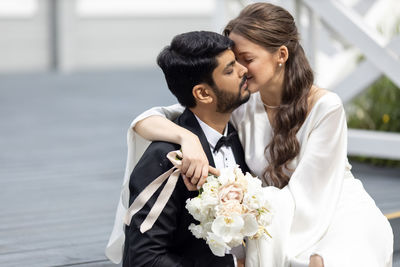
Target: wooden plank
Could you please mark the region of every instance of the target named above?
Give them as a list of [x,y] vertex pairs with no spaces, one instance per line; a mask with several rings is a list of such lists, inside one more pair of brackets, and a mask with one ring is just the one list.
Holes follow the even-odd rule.
[[400,218],[400,211],[395,211],[397,212],[388,213],[384,215],[388,218],[386,219],[390,219],[389,220]]

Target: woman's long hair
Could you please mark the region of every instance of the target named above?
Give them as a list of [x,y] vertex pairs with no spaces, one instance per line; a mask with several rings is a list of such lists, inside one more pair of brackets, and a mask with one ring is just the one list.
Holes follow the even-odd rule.
[[288,164],[300,153],[300,145],[296,137],[296,134],[306,119],[308,108],[308,96],[314,80],[314,76],[303,49],[299,42],[299,35],[293,18],[289,12],[282,8],[268,3],[256,3],[247,6],[241,12],[238,17],[230,21],[224,30],[224,35],[228,36],[232,32],[242,36],[252,42],[261,46],[271,53],[275,53],[280,46],[285,45],[289,52],[289,56],[285,64],[285,69],[281,104],[275,117],[272,140],[265,149],[266,158],[269,149],[269,163],[264,173],[263,181],[267,184],[282,188],[289,183],[290,178],[288,174],[285,170],[288,170]]

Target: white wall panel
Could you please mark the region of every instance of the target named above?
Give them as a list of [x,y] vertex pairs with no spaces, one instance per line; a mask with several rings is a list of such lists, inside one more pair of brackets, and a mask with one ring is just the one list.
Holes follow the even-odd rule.
[[47,70],[50,64],[49,45],[48,5],[46,0],[23,1],[19,0],[15,0],[14,5],[6,5],[4,4],[11,1],[0,2],[0,72],[33,71],[40,71]]

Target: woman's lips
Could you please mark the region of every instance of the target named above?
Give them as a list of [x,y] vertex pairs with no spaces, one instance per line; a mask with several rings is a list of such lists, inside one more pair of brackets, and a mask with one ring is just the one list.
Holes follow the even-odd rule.
[[247,78],[245,82],[242,86],[241,89],[243,90],[247,88],[248,87]]

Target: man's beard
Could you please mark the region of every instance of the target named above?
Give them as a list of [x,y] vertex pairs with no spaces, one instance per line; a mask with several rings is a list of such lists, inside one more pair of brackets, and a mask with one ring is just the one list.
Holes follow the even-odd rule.
[[216,111],[220,113],[230,113],[242,104],[248,101],[250,97],[250,93],[247,88],[243,89],[248,92],[248,93],[243,96],[241,95],[242,91],[241,89],[244,83],[245,83],[247,79],[245,76],[239,86],[238,92],[237,94],[229,92],[224,91],[218,88],[216,85],[212,86],[212,87],[217,98],[217,109]]

